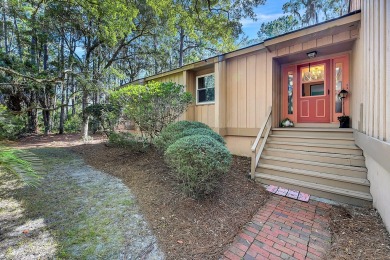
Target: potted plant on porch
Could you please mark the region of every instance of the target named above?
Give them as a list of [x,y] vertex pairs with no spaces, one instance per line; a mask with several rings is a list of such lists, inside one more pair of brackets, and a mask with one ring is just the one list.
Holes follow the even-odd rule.
[[339,116],[338,119],[340,123],[340,128],[349,128],[350,117],[345,115],[341,116]]

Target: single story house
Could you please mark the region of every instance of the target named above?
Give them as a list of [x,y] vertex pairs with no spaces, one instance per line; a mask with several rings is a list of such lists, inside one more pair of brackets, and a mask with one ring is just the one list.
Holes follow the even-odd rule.
[[[364,1],[350,0],[350,14],[341,17],[266,40],[259,44],[204,60],[134,82],[141,83],[152,81],[172,81],[182,84],[196,97],[196,101],[181,118],[199,121],[207,124],[224,137],[232,154],[252,157],[252,177],[265,184],[273,184],[308,192],[315,195],[353,204],[372,205],[378,209],[388,229],[390,229],[390,3],[386,0]],[[350,128],[339,128],[338,116],[350,116]],[[281,128],[280,123],[287,118],[294,123],[294,127]]]

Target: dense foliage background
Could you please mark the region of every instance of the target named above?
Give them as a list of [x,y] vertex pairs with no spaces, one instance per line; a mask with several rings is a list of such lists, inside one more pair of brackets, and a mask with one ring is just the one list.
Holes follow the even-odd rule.
[[[256,19],[255,8],[265,3],[265,0],[139,0],[112,0],[108,1],[90,0],[2,0],[0,4],[0,104],[4,105],[8,116],[15,116],[18,120],[8,120],[14,124],[6,129],[17,129],[14,134],[42,132],[46,134],[53,132],[63,133],[84,130],[83,134],[87,137],[90,114],[85,109],[89,106],[108,102],[107,95],[109,91],[133,80],[179,67],[192,62],[221,53],[233,50],[251,43],[242,33],[242,20],[248,18]],[[301,27],[346,13],[347,0],[290,0],[283,7],[286,16],[260,26],[259,40]]]

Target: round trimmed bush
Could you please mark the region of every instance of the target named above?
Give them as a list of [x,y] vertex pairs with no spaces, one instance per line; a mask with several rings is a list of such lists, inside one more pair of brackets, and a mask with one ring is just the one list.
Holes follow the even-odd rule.
[[179,139],[187,136],[194,135],[205,135],[211,137],[222,144],[225,145],[225,141],[223,137],[212,130],[211,129],[203,128],[193,128],[185,130],[182,133],[177,135],[178,139],[174,140],[174,142]]
[[200,128],[207,129],[211,130],[211,128],[205,124],[200,122],[190,121],[177,121],[179,122],[172,123],[165,127],[161,132],[158,137],[155,138],[154,142],[156,146],[160,151],[164,151],[172,144],[177,140],[183,136],[178,137],[178,135],[182,134],[185,130],[192,129],[196,129]]
[[165,159],[167,163],[173,170],[174,177],[178,180],[180,188],[189,196],[199,198],[212,193],[218,185],[220,178],[229,171],[232,159],[231,155],[227,148],[219,142],[209,136],[203,135],[191,135],[177,140],[176,142],[169,146],[165,153]]

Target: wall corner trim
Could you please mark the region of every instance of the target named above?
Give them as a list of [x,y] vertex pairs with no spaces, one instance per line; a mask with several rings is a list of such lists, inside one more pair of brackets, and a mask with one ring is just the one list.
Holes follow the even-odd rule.
[[366,153],[378,163],[388,172],[390,172],[390,143],[385,142],[375,138],[369,136],[356,130],[354,130],[354,137],[356,145],[358,146]]

